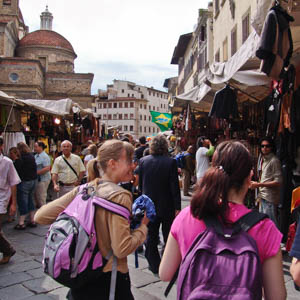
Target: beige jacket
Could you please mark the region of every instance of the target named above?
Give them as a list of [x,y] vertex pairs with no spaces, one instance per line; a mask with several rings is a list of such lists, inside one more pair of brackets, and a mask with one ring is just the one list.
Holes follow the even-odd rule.
[[[117,258],[117,270],[123,273],[128,273],[127,256],[136,250],[138,246],[142,244],[146,238],[147,232],[147,226],[142,224],[141,226],[133,231],[131,231],[128,221],[122,217],[97,206],[95,216],[95,225],[97,236],[98,245],[102,255],[106,256],[111,249]],[[97,179],[89,184],[92,185],[97,186],[97,192],[98,196],[122,205],[131,211],[132,201],[132,197],[130,193],[114,183]],[[78,189],[78,187],[60,198],[49,203],[41,207],[35,214],[35,221],[40,224],[51,224],[56,218],[60,212],[62,212],[75,197]],[[111,271],[112,257],[104,267],[104,272]]]

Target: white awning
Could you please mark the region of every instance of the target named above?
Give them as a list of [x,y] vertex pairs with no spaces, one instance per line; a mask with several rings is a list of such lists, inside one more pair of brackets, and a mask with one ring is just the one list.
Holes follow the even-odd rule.
[[80,105],[73,101],[72,99],[66,98],[67,99],[54,100],[32,99],[28,99],[24,100],[20,99],[17,100],[27,105],[35,108],[46,113],[63,116],[73,114],[73,110],[71,109],[74,107],[78,107],[78,111],[82,112],[86,114],[92,114],[92,112],[88,110],[83,109]]
[[5,92],[1,91],[0,92],[0,104],[8,105],[12,104],[12,103],[20,106],[24,106],[25,105],[17,100],[12,96],[7,95]]
[[216,63],[211,66],[206,72],[206,78],[210,83],[215,84],[219,84],[227,82],[240,70],[244,67],[244,65],[251,60],[253,60],[252,64],[258,66],[259,62],[255,55],[256,50],[257,50],[260,38],[256,32],[252,31],[248,38],[238,50],[227,62],[223,63]]

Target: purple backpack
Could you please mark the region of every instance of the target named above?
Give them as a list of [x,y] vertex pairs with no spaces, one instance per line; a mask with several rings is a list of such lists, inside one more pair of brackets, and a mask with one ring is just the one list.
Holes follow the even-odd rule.
[[207,218],[205,221],[207,229],[196,238],[182,262],[179,271],[177,286],[177,300],[184,300],[209,299],[251,300],[262,299],[262,268],[255,240],[247,233],[250,228],[267,216],[256,211],[251,211],[236,222],[229,228],[224,228],[217,218]]
[[[113,202],[95,196],[95,189],[86,185],[79,186],[77,195],[64,211],[59,215],[48,231],[44,248],[43,261],[44,272],[60,283],[71,288],[78,288],[83,286],[88,282],[96,280],[102,273],[102,269],[106,262],[113,254],[112,251],[107,257],[103,257],[99,251],[94,223],[95,205],[100,206],[125,218],[129,221],[130,213],[128,209]],[[111,294],[114,294],[117,269],[116,268],[116,258],[114,255],[111,285]]]

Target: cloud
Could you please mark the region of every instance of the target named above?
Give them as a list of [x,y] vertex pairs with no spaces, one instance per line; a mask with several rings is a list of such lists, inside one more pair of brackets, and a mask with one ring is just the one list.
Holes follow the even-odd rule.
[[[165,78],[172,77],[174,73],[174,67],[170,66],[152,65],[137,65],[121,62],[122,61],[116,62],[104,62],[98,61],[94,63],[98,67],[94,71],[94,80],[93,85],[97,88],[92,92],[96,93],[98,89],[106,89],[106,84],[111,84],[113,79],[125,80],[134,82],[137,84],[146,86],[150,87],[152,86],[157,89],[163,90],[163,85]],[[79,68],[83,72],[90,72],[94,64],[88,62],[83,62],[81,67],[81,62],[75,66],[77,72]]]
[[95,73],[92,91],[96,92],[98,88],[102,88],[111,83],[113,79],[123,79],[130,80],[139,84],[151,86],[161,90],[165,78],[177,76],[177,66],[170,65],[171,58],[175,47],[181,34],[192,32],[198,17],[198,9],[207,7],[208,0],[191,0],[187,1],[177,0],[91,0],[85,1],[63,0],[20,0],[20,4],[26,25],[30,26],[30,31],[38,30],[40,26],[40,15],[48,2],[50,12],[54,15],[53,29],[70,41],[78,57],[75,62],[76,72]]

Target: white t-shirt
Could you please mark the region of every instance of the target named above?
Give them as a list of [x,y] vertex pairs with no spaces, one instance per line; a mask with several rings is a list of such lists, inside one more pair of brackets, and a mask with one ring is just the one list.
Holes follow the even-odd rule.
[[197,180],[198,180],[204,176],[204,174],[209,167],[209,157],[205,154],[210,150],[205,147],[201,147],[197,150],[196,155],[196,172]]
[[0,214],[5,214],[7,211],[7,205],[8,205],[11,194],[11,187],[21,182],[21,181],[11,159],[0,154],[0,208]]
[[84,161],[87,162],[95,158],[94,157],[92,154],[89,154],[84,157]]

